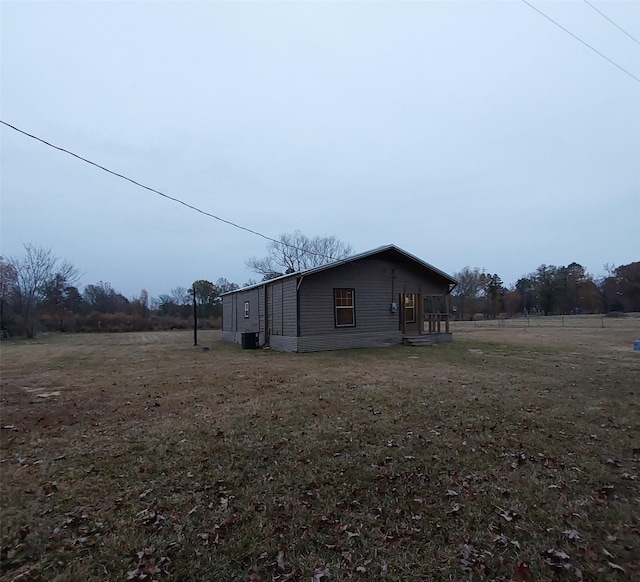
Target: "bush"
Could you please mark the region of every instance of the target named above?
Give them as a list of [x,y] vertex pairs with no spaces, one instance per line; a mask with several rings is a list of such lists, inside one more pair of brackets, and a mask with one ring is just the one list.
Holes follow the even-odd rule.
[[3,315],[0,319],[0,337],[3,339],[16,335],[17,331],[17,327],[16,320],[12,317],[8,315]]
[[612,318],[621,318],[626,316],[626,314],[621,311],[612,311],[606,314],[605,313],[605,317]]
[[45,314],[40,319],[40,323],[44,330],[49,332],[53,331],[66,332],[76,332],[77,328],[76,321],[78,317],[74,314],[66,314],[61,317],[53,314]]
[[[150,317],[144,317],[140,314],[136,314],[120,312],[116,313],[106,313],[94,311],[88,314],[66,314],[62,317],[56,314],[44,314],[40,320],[40,324],[46,331],[55,332],[75,332],[96,333],[105,332],[114,333],[138,331],[157,331],[179,329],[193,329],[193,318],[186,318],[164,315],[154,315]],[[218,316],[198,319],[198,329],[221,329],[222,321]],[[7,327],[9,335],[14,335],[22,331],[21,326],[12,321],[11,327]]]
[[120,312],[118,313],[107,313],[93,312],[86,316],[77,316],[76,323],[78,331],[91,332],[116,332],[139,331],[150,331],[154,329],[151,319],[147,319],[139,315],[128,314]]
[[140,315],[129,314],[120,312],[113,314],[94,311],[87,315],[78,315],[74,316],[73,323],[69,322],[69,332],[73,327],[73,331],[84,332],[108,332],[113,333],[139,331],[149,331],[179,329],[185,329],[192,325],[190,321],[178,317],[164,316],[154,316],[147,318]]

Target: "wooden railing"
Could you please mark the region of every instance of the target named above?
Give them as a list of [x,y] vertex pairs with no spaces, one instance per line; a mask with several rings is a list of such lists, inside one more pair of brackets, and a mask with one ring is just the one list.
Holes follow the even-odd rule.
[[444,313],[429,313],[424,315],[424,325],[423,329],[424,333],[449,333],[449,315]]

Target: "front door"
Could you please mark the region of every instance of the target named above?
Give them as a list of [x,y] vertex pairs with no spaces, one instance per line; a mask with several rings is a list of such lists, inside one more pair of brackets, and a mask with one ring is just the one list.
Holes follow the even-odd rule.
[[401,315],[402,333],[408,335],[420,333],[420,322],[419,295],[410,293],[408,294],[400,294]]

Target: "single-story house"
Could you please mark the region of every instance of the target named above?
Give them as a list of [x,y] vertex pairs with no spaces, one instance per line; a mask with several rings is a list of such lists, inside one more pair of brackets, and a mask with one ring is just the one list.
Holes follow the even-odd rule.
[[309,270],[288,274],[222,295],[223,317],[222,340],[240,343],[245,347],[269,347],[280,351],[302,352],[362,347],[384,346],[404,343],[415,344],[452,340],[449,330],[449,295],[457,282],[449,275],[394,245],[388,245]]

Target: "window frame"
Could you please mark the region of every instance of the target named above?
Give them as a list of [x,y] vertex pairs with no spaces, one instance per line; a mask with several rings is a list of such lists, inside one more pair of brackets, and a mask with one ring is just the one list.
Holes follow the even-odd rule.
[[[355,290],[354,288],[346,288],[342,287],[333,289],[334,317],[334,324],[335,328],[347,328],[356,327]],[[351,303],[350,305],[338,305],[339,293],[343,292],[350,293]],[[351,323],[339,323],[340,319],[338,315],[339,311],[344,311],[342,312],[350,311],[352,315],[351,319]],[[341,296],[340,299],[343,300],[349,296]]]
[[[412,324],[417,322],[417,301],[416,294],[409,293],[404,295],[404,303],[403,307],[404,317],[404,324]],[[412,318],[408,320],[407,313],[411,312]],[[409,299],[410,305],[407,305]]]
[[244,317],[245,319],[249,319],[250,315],[250,301],[244,301]]

